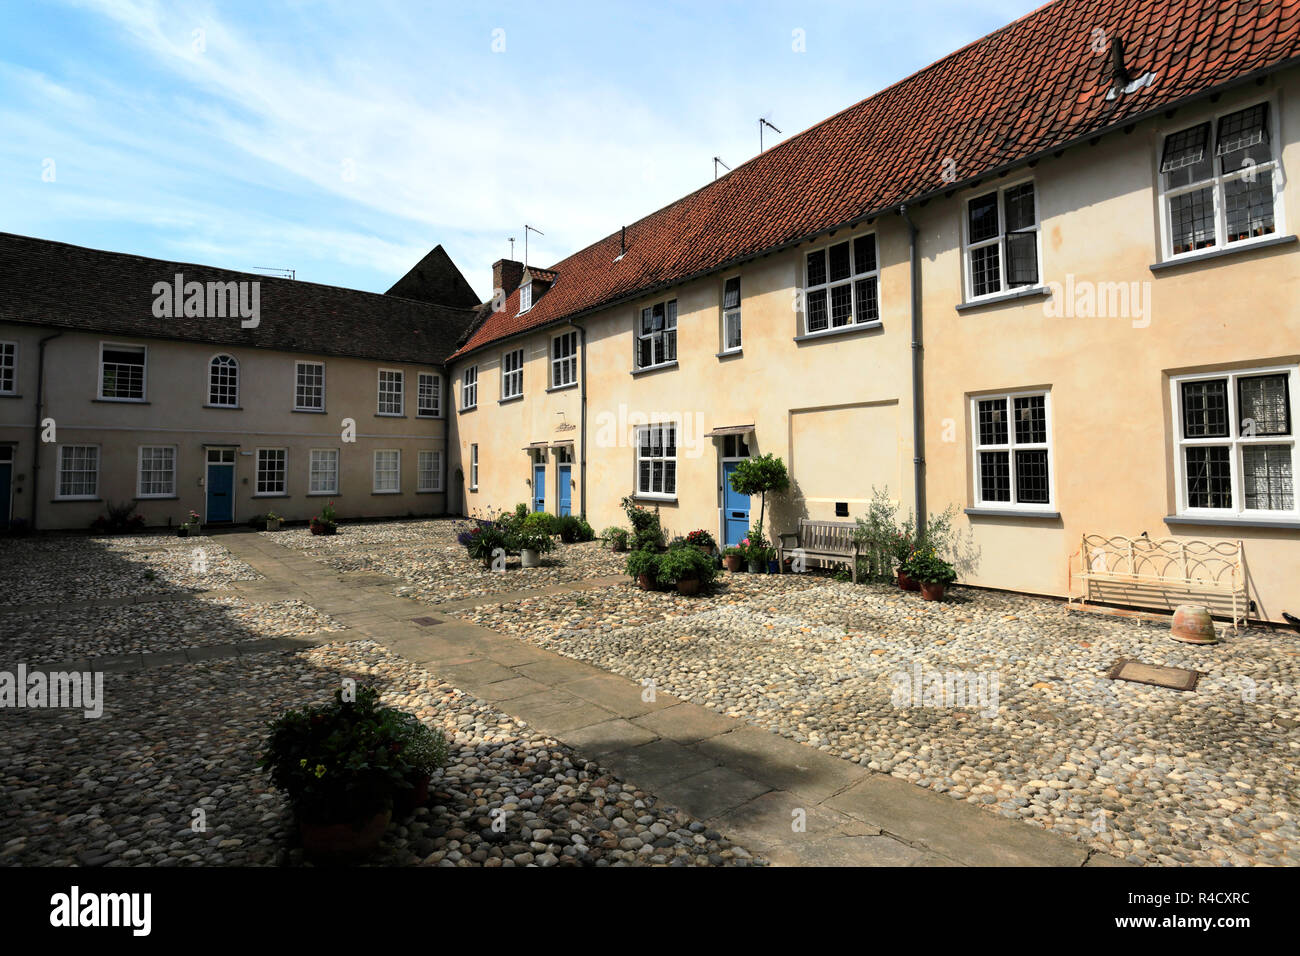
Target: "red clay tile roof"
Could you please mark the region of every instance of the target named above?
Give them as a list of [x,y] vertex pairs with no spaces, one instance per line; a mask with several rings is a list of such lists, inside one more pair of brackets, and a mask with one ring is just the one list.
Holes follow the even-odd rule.
[[[764,152],[728,174],[628,227],[628,250],[619,262],[620,233],[615,233],[554,265],[559,280],[522,316],[518,316],[517,292],[497,311],[473,327],[453,359],[505,337],[575,316],[733,263],[966,182],[1255,73],[1276,69],[1300,59],[1300,0],[1057,0]],[[1105,97],[1111,86],[1109,39],[1122,39],[1128,71],[1135,78],[1151,70],[1158,75],[1149,86],[1110,102]],[[955,162],[957,181],[944,182],[944,159]]]

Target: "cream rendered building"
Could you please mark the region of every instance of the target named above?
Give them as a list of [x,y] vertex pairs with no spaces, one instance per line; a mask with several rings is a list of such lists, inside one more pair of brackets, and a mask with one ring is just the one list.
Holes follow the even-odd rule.
[[[498,308],[478,321],[448,365],[457,408],[451,443],[453,492],[466,512],[490,514],[522,501],[554,511],[559,501],[600,527],[624,522],[618,501],[628,494],[657,509],[672,535],[700,528],[733,542],[757,515],[757,504],[735,498],[724,480],[732,458],[770,452],[785,459],[794,482],[789,495],[769,504],[768,534],[794,529],[797,519],[861,516],[876,486],[907,508],[958,510],[964,583],[1051,595],[1071,593],[1084,533],[1243,543],[1251,617],[1276,621],[1300,610],[1300,512],[1295,494],[1300,350],[1300,191],[1286,172],[1300,166],[1300,38],[1295,25],[1234,7],[1215,27],[1230,66],[1210,65],[1190,11],[1197,3],[1055,3],[770,150],[704,188],[537,274],[497,263]],[[1125,44],[1092,48],[1073,32],[1083,6]],[[1025,86],[1023,63],[1047,64]]]

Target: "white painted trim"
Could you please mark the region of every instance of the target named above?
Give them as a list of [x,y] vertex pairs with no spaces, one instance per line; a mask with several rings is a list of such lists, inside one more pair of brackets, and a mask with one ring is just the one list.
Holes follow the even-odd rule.
[[[1046,288],[1042,238],[1041,194],[1035,175],[1025,175],[1004,183],[981,185],[965,192],[960,203],[961,266],[963,273],[963,304],[971,304],[995,299],[1004,295]],[[1004,192],[1027,183],[1034,186],[1034,227],[1038,272],[1038,284],[1030,286],[1009,287],[1007,281],[1005,240],[1007,236],[1006,230]],[[970,254],[973,248],[982,248],[996,244],[999,249],[999,290],[978,295],[974,294]],[[986,197],[990,192],[996,193],[996,206],[998,218],[998,233],[994,238],[980,241],[972,246],[969,236],[969,205],[974,199]],[[1022,235],[1027,230],[1019,230]]]
[[[176,444],[146,445],[137,445],[136,492],[136,498],[144,500],[160,498],[172,498],[178,495],[179,450]],[[143,489],[143,453],[146,448],[169,448],[172,452],[171,492],[144,494]]]
[[[968,418],[970,434],[972,489],[973,507],[1015,511],[1032,514],[1058,511],[1055,487],[1057,468],[1054,450],[1054,412],[1050,387],[1010,391],[970,394],[968,400]],[[1015,454],[1016,450],[1045,450],[1047,454],[1049,500],[1045,503],[1021,503],[1016,501]],[[1042,443],[1019,443],[1015,438],[1014,403],[1016,397],[1044,397],[1044,424],[1046,441]],[[979,463],[980,452],[1004,452],[1008,455],[1009,500],[984,500],[982,496],[981,474]],[[1007,444],[980,445],[979,438],[978,405],[980,401],[1004,400],[1007,413]]]
[[[97,373],[98,377],[96,395],[99,401],[143,404],[148,401],[148,396],[149,345],[104,340],[100,340]],[[141,350],[143,357],[142,380],[142,393],[140,398],[130,398],[106,397],[103,392],[104,351],[106,347],[110,349],[122,349]]]

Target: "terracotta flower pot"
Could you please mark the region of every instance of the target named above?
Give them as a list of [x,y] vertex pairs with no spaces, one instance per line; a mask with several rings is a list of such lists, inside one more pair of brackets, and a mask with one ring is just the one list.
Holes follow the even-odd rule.
[[637,577],[638,586],[643,590],[649,591],[653,589],[653,583],[649,574],[642,574]]
[[923,600],[930,601],[941,601],[944,596],[946,585],[942,583],[932,582],[920,582],[919,587]]
[[727,571],[735,573],[740,571],[742,560],[739,555],[732,554],[724,557],[724,564]]
[[300,820],[299,829],[304,852],[313,859],[330,862],[350,862],[363,859],[375,849],[392,819],[392,810],[384,810],[368,819],[357,823],[314,823]]
[[914,592],[920,590],[920,585],[906,574],[902,569],[897,570],[897,579],[898,585],[902,590]]
[[698,594],[700,589],[700,581],[697,579],[683,579],[676,582],[676,586],[678,593],[684,596],[692,596]]
[[1210,612],[1207,607],[1195,605],[1180,605],[1175,610],[1170,635],[1173,639],[1192,644],[1214,644],[1218,642]]

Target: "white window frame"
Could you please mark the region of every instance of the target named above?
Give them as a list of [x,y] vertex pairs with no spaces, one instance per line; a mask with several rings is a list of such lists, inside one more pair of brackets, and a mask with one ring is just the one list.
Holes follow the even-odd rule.
[[[254,454],[254,492],[252,497],[286,497],[289,470],[288,449],[284,446],[266,446],[256,448]],[[280,477],[280,490],[276,491],[263,490],[263,453],[279,453],[281,465],[277,470]]]
[[[806,250],[801,257],[803,293],[803,335],[808,336],[837,334],[852,329],[880,327],[883,323],[882,289],[880,279],[880,246],[878,234],[874,231],[866,231],[842,238],[827,241]],[[877,317],[858,322],[856,282],[875,278]],[[850,322],[837,326],[832,323],[832,290],[847,285],[850,291]],[[831,281],[830,276],[830,249],[846,243],[849,245],[850,273],[847,278]],[[856,260],[855,240],[870,236],[875,250],[875,268],[859,272]],[[810,329],[811,310],[809,303],[811,295],[820,291],[826,292],[826,328],[815,330]],[[808,258],[822,252],[825,266],[825,281],[815,285],[809,283]]]
[[[19,346],[18,342],[9,340],[0,340],[0,395],[17,395],[18,381],[18,358]],[[10,382],[9,386],[5,387],[4,381],[7,373]]]
[[[677,499],[677,468],[679,457],[676,453],[670,457],[666,454],[668,445],[662,434],[664,430],[672,429],[674,453],[678,451],[681,431],[678,421],[665,421],[638,426],[635,431],[635,442],[634,477],[635,497],[656,500],[673,501]],[[661,432],[660,445],[664,454],[643,456],[643,435],[656,429]],[[667,482],[668,464],[672,464],[673,484],[674,490],[669,492],[653,490],[654,463],[660,463],[662,471],[661,487],[666,486]],[[641,462],[651,462],[651,470],[647,488],[642,489],[641,476]]]
[[[404,370],[388,368],[378,368],[377,373],[377,415],[383,417],[405,417],[404,397],[405,380]],[[385,410],[385,400],[387,395],[388,403],[391,409],[393,394],[397,397],[397,411]],[[396,377],[388,383],[390,387],[385,390],[385,375]],[[391,386],[396,383],[396,392]]]
[[[972,456],[971,460],[973,500],[977,508],[993,510],[1011,510],[1028,513],[1055,513],[1057,509],[1055,488],[1056,470],[1053,442],[1054,426],[1051,390],[1039,388],[1004,392],[974,394],[969,397],[969,414]],[[1016,466],[1015,451],[1047,451],[1048,501],[1044,503],[1022,503],[1017,501]],[[1013,417],[1015,398],[1042,397],[1044,401],[1044,425],[1046,442],[1017,442]],[[984,500],[979,457],[986,452],[1006,452],[1008,465],[1009,500]],[[1007,443],[984,445],[980,443],[979,424],[979,402],[1003,400],[1007,413]]]
[[[738,272],[723,277],[721,287],[721,326],[722,336],[720,354],[729,354],[742,351],[743,343],[742,309],[743,301],[743,278]],[[738,290],[738,301],[736,307],[729,310],[726,306],[726,294],[727,284],[733,279],[737,282]],[[729,322],[734,317],[736,323],[738,335],[737,344],[733,346],[729,345]]]
[[[565,388],[578,384],[578,334],[576,330],[570,330],[551,337],[549,345],[550,369],[550,383],[549,388],[553,390]],[[566,355],[557,355],[557,349],[566,341],[571,341],[571,350]]]
[[[972,190],[964,198],[961,205],[962,265],[964,275],[963,289],[966,302],[976,302],[1045,288],[1042,241],[1041,194],[1035,177],[1028,176],[991,188],[987,186]],[[1008,235],[1006,222],[1005,193],[1026,184],[1032,185],[1034,192],[1034,223],[1032,227],[1016,230],[1015,234],[1034,233],[1038,276],[1037,283],[1009,288],[1007,280],[1007,258],[1005,242]],[[970,239],[970,203],[986,196],[995,191],[998,222],[998,231],[995,237],[972,243]],[[994,245],[999,246],[998,290],[977,295],[974,291],[974,272],[971,259],[972,251]]]
[[[501,353],[500,399],[504,401],[523,397],[523,374],[525,354],[523,348],[517,348]],[[518,363],[511,366],[511,359]]]
[[[1229,107],[1189,114],[1186,119],[1165,129],[1158,138],[1155,166],[1156,186],[1161,237],[1160,246],[1162,261],[1193,259],[1220,251],[1234,250],[1287,235],[1284,206],[1285,178],[1281,170],[1280,110],[1276,96],[1263,97],[1246,97]],[[1219,123],[1224,116],[1267,103],[1269,137],[1272,157],[1269,162],[1256,164],[1253,168],[1254,173],[1272,172],[1273,190],[1274,232],[1228,243],[1224,187],[1226,183],[1244,178],[1245,170],[1227,174],[1222,174],[1220,158],[1217,154]],[[1206,149],[1212,165],[1210,178],[1185,186],[1166,188],[1165,174],[1161,172],[1166,141],[1169,137],[1208,122],[1211,127]],[[1199,191],[1206,188],[1211,188],[1214,210],[1215,244],[1211,247],[1174,253],[1171,231],[1170,200],[1180,195]]]
[[[339,484],[340,454],[338,448],[310,448],[308,456],[308,470],[307,495],[339,495]],[[333,465],[332,472],[332,484],[326,488],[314,488],[314,482],[318,472],[315,467],[318,460],[330,460],[328,459],[317,459],[318,454],[332,456]]]
[[[177,469],[178,445],[142,445],[138,448],[137,459],[137,484],[136,497],[140,499],[161,498],[177,498]],[[165,491],[145,492],[144,467],[146,451],[163,451],[170,452],[170,466],[169,489]]]
[[[148,399],[148,345],[102,341],[99,345],[97,398],[101,401],[131,403],[145,403]],[[140,351],[142,358],[141,394],[140,398],[107,396],[104,393],[104,354],[105,350],[125,350]]]
[[[102,453],[101,446],[96,443],[71,443],[59,445],[56,460],[55,489],[54,499],[66,501],[81,500],[96,500],[100,497],[98,491],[100,474],[102,463]],[[74,449],[94,449],[94,483],[90,492],[78,494],[62,494],[62,489],[65,470],[65,452]]]
[[[634,343],[634,368],[639,371],[671,366],[677,362],[678,301],[676,297],[651,303],[649,306],[638,309],[635,314]],[[660,304],[664,309],[664,326],[660,331],[642,333],[644,312],[651,311]],[[645,365],[640,364],[642,341],[650,341],[652,359],[655,352],[654,341],[657,336],[661,339],[660,347],[664,356],[663,360]],[[672,337],[672,358],[668,357],[668,335],[671,331]],[[672,326],[669,325],[669,305],[672,305]]]
[[[441,376],[434,372],[418,372],[417,377],[417,418],[442,418],[442,399]],[[431,387],[427,390],[432,400],[431,406],[425,406],[424,399],[426,392],[426,383],[430,383]]]
[[[381,448],[373,450],[372,457],[372,493],[377,494],[401,494],[401,450],[396,448]],[[379,455],[396,455],[395,466],[392,473],[396,484],[391,488],[380,488],[380,480]]]
[[[1169,377],[1173,417],[1173,442],[1177,516],[1205,517],[1260,521],[1274,520],[1293,521],[1300,517],[1300,497],[1295,482],[1300,472],[1300,444],[1297,440],[1300,385],[1300,365],[1283,365],[1191,373]],[[1245,446],[1252,445],[1290,445],[1294,507],[1290,510],[1246,509],[1242,455]],[[1238,379],[1280,374],[1288,376],[1290,435],[1242,436],[1240,429]],[[1233,508],[1194,508],[1188,507],[1186,449],[1197,446],[1225,446],[1229,448],[1230,480]],[[1185,438],[1182,399],[1182,385],[1187,382],[1227,380],[1227,408],[1229,429],[1227,437]]]
[[524,283],[519,287],[520,297],[519,299],[520,305],[517,315],[521,315],[532,309],[532,280]]
[[[213,354],[209,359],[207,367],[207,396],[206,407],[229,409],[239,407],[240,375],[240,362],[236,357],[227,352]],[[233,400],[229,402],[217,402],[212,399],[215,386],[214,378],[217,368],[217,361],[227,358],[233,365],[233,372],[231,380],[233,385]]]
[[[442,449],[424,449],[417,452],[417,492],[432,493],[442,493]],[[432,467],[426,469],[425,461],[431,455]],[[426,476],[430,477],[430,481],[426,483]]]
[[[326,407],[326,371],[324,362],[303,360],[295,360],[293,386],[294,393],[293,406],[295,411],[324,412]],[[320,406],[304,405],[300,403],[300,378],[303,368],[311,366],[320,369]]]
[[470,448],[470,491],[477,491],[478,487],[479,469],[479,447],[477,443],[471,443]]
[[477,408],[478,368],[477,364],[465,367],[462,371],[461,376],[462,383],[461,388],[461,410],[467,410]]

